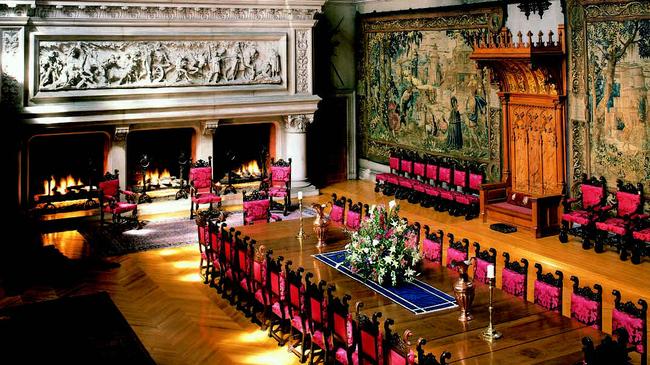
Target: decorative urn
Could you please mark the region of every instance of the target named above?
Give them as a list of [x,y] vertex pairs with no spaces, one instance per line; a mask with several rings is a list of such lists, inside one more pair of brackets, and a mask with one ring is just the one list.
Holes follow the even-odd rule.
[[317,247],[321,247],[326,245],[327,232],[329,225],[329,220],[326,216],[324,210],[326,206],[325,204],[321,204],[313,203],[312,207],[316,212],[316,217],[313,223],[313,228],[317,238]]
[[460,308],[461,312],[458,320],[462,322],[467,322],[472,320],[473,316],[471,313],[471,309],[475,294],[475,288],[472,280],[469,279],[468,274],[468,270],[470,266],[475,265],[475,258],[473,257],[465,261],[452,261],[452,265],[457,268],[460,275],[459,279],[455,283],[453,288],[455,297]]

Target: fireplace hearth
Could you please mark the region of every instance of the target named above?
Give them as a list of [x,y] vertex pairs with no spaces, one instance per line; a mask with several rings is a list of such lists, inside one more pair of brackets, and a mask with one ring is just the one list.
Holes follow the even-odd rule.
[[252,183],[262,181],[266,175],[269,152],[273,147],[272,139],[274,126],[268,122],[261,124],[233,125],[220,126],[214,133],[214,156],[225,156],[221,159],[215,158],[214,166],[215,176],[222,176],[219,180],[226,188],[225,193],[237,191],[230,186],[244,184],[248,186]]

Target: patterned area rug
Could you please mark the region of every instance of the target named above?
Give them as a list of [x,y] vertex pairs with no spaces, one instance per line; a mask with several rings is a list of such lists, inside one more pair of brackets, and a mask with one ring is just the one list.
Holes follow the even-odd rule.
[[410,283],[404,283],[396,287],[382,286],[372,281],[364,279],[351,271],[348,263],[344,263],[346,250],[342,250],[319,254],[314,255],[314,258],[334,268],[343,274],[365,285],[371,289],[392,300],[415,314],[425,314],[457,307],[456,301],[454,297],[430,285],[419,280],[415,280]]
[[95,294],[70,297],[4,309],[0,310],[0,342],[3,348],[2,355],[9,363],[36,364],[156,364],[119,310],[105,291]]
[[[131,229],[123,231],[113,229],[110,225],[101,226],[95,224],[83,227],[78,230],[88,241],[94,255],[104,257],[122,255],[130,253],[155,249],[181,246],[191,244],[196,244],[198,240],[195,221],[187,218],[179,218],[155,221],[145,221],[141,229]],[[232,227],[243,225],[243,212],[230,212],[226,219],[227,224]],[[289,220],[298,219],[300,215],[298,211],[293,211],[288,216],[278,215],[282,220]],[[311,208],[303,209],[303,218],[315,217],[315,212]]]

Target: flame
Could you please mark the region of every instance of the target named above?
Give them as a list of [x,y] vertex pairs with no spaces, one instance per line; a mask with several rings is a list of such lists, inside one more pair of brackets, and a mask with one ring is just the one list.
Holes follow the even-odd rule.
[[262,174],[261,173],[260,169],[256,160],[253,160],[243,164],[242,165],[239,169],[235,171],[235,173],[241,176],[249,176],[258,177]]
[[149,182],[153,185],[159,185],[161,179],[171,178],[171,175],[168,169],[164,168],[161,174],[157,168],[152,171],[147,171],[145,178],[146,181],[151,181]]
[[53,175],[50,178],[43,181],[43,187],[44,195],[52,195],[56,192],[61,194],[65,194],[68,192],[68,188],[74,186],[80,186],[84,185],[80,178],[75,179],[70,173],[67,177],[61,177],[57,183],[56,179]]

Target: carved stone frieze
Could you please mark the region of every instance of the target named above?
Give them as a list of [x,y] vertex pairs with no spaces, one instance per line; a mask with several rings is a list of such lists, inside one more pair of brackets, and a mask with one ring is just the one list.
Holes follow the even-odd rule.
[[24,17],[28,16],[34,7],[34,2],[30,1],[26,1],[20,2],[16,1],[15,3],[5,2],[4,4],[0,4],[0,18],[11,18]]
[[117,41],[40,41],[39,46],[39,90],[50,90],[109,89],[143,87],[252,85],[259,84],[282,84],[280,46],[280,41],[217,40],[203,41],[188,40],[184,41]]
[[88,5],[84,6],[64,5],[39,5],[33,12],[34,17],[45,19],[72,19],[76,20],[83,19],[109,20],[184,21],[281,21],[312,20],[319,10],[312,8],[294,8],[230,7],[204,6],[199,5],[185,6],[143,5],[133,6],[111,5]]
[[296,31],[296,87],[297,93],[310,93],[310,77],[309,62],[311,53],[310,50],[311,39],[310,41],[311,29],[301,29]]
[[295,115],[290,115],[284,116],[285,126],[286,130],[291,133],[305,133],[309,125],[313,122],[314,118],[314,114],[297,114]]
[[362,24],[363,28],[363,32],[372,32],[398,30],[425,29],[437,29],[460,28],[471,26],[487,26],[492,17],[486,13],[478,13],[476,14],[451,15],[425,18],[405,18],[389,19],[378,21],[369,21]]
[[625,4],[615,3],[606,3],[589,5],[584,7],[585,15],[590,21],[596,21],[609,20],[613,17],[619,17],[636,16],[643,13],[650,13],[650,2],[643,0],[641,1],[631,1]]
[[116,126],[115,129],[114,137],[114,141],[119,142],[123,142],[125,141],[130,129],[131,128],[127,125],[128,126]]
[[204,135],[209,135],[214,134],[214,133],[218,127],[219,124],[219,120],[214,120],[212,121],[205,121],[201,123],[202,130]]

